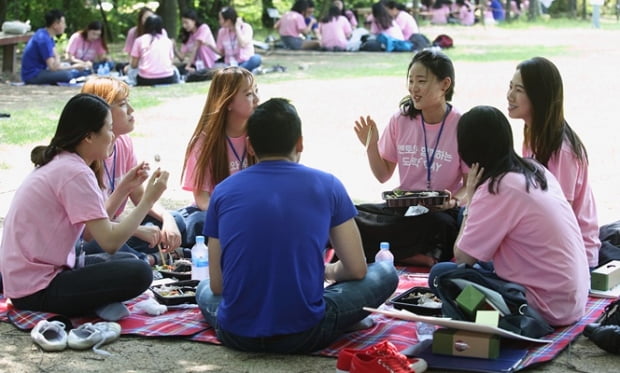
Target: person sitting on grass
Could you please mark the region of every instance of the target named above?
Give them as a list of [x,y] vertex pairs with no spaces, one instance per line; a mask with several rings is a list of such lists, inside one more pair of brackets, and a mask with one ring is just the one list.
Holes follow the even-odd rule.
[[[359,232],[353,218],[357,212],[342,183],[333,175],[298,164],[303,147],[300,119],[294,106],[284,99],[276,98],[259,105],[248,120],[247,129],[249,152],[258,156],[259,163],[227,178],[217,185],[213,193],[205,222],[204,235],[208,237],[210,279],[201,281],[196,292],[196,300],[207,322],[215,328],[219,340],[226,346],[245,351],[284,353],[309,353],[325,347],[366,318],[368,314],[362,307],[378,307],[395,291],[398,281],[396,270],[390,262],[378,262],[367,267]],[[328,238],[340,260],[326,265],[323,254]],[[324,289],[325,281],[332,284]]]
[[131,55],[131,68],[138,69],[136,81],[137,85],[153,85],[178,83],[178,71],[173,64],[174,54],[174,48],[172,42],[163,31],[163,21],[161,17],[157,15],[152,15],[147,18],[144,25],[145,34],[137,38],[134,43]]
[[[109,105],[97,95],[79,94],[69,100],[61,113],[54,136],[48,146],[36,146],[31,153],[31,159],[36,168],[28,175],[16,191],[6,216],[0,249],[0,269],[4,282],[4,294],[17,309],[57,313],[68,317],[95,314],[112,322],[129,313],[122,303],[141,294],[151,285],[153,276],[150,265],[131,256],[84,266],[76,262],[74,245],[86,227],[107,253],[114,254],[136,230],[141,221],[166,189],[169,173],[158,169],[148,179],[143,197],[138,205],[119,223],[111,221],[106,210],[103,193],[104,179],[103,161],[110,156],[114,143],[113,123]],[[149,177],[144,173],[137,173],[135,182],[142,183]]]
[[107,66],[108,71],[114,70],[115,64],[107,57],[108,49],[105,39],[103,25],[99,20],[91,22],[83,29],[74,33],[69,39],[66,50],[66,58],[72,63],[92,63],[91,72],[97,72],[100,66]]
[[90,61],[84,61],[73,63],[62,63],[59,55],[56,50],[54,39],[56,36],[61,35],[65,32],[66,24],[64,13],[57,9],[49,10],[45,15],[45,19],[46,27],[38,29],[33,36],[27,43],[22,56],[21,79],[26,84],[46,84],[69,83],[72,79],[91,74],[92,64]]
[[[133,174],[148,171],[150,167],[147,162],[137,162],[133,142],[129,134],[134,128],[133,106],[129,102],[130,87],[124,82],[112,77],[92,77],[86,81],[80,93],[88,93],[96,95],[104,99],[110,106],[113,123],[113,130],[115,138],[112,153],[103,163],[106,201],[106,209],[111,220],[117,221],[124,211],[129,198],[135,206],[139,204],[144,195],[145,190],[143,185],[132,185],[127,182],[134,179]],[[134,254],[141,259],[148,261],[150,265],[164,265],[159,254],[159,249],[166,253],[172,252],[181,246],[183,234],[185,230],[185,224],[180,214],[176,212],[169,212],[156,202],[141,224],[121,250]],[[92,254],[104,252],[103,248],[88,236],[83,239],[90,242],[80,243],[81,248],[88,254]],[[182,252],[176,255],[182,257]]]
[[[471,167],[466,186],[468,206],[454,249],[456,263],[451,262],[439,263],[430,270],[429,283],[432,289],[436,284],[434,278],[464,263],[478,269],[487,276],[518,284],[526,288],[527,304],[536,311],[552,326],[565,326],[577,322],[584,314],[589,291],[590,277],[584,245],[578,223],[569,203],[564,196],[561,186],[550,171],[534,160],[522,158],[515,153],[511,127],[506,117],[497,109],[489,106],[478,106],[463,115],[458,122],[457,140],[460,157]],[[491,271],[488,262],[494,265]]]

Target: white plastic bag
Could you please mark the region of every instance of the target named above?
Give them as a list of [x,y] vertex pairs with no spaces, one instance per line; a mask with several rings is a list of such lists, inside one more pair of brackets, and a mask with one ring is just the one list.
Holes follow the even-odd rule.
[[5,21],[2,25],[2,31],[7,34],[15,34],[19,35],[27,33],[31,30],[31,26],[29,21],[25,22],[17,21]]

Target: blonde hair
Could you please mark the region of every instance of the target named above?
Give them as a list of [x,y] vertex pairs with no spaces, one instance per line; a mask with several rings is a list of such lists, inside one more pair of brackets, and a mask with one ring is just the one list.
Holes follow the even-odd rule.
[[[206,172],[209,171],[212,186],[216,185],[230,175],[226,136],[226,130],[227,108],[237,93],[248,83],[252,86],[254,85],[254,76],[247,70],[240,67],[227,67],[217,72],[213,77],[202,113],[186,149],[181,179],[185,175],[188,159],[194,146],[200,140],[204,138],[204,142],[198,152],[195,176],[193,183],[194,190],[199,191],[203,189]],[[248,155],[248,165],[256,164],[256,157]]]
[[113,77],[107,77],[94,77],[87,80],[81,89],[81,93],[88,93],[96,95],[104,99],[110,105],[114,104],[126,99],[129,95],[130,88],[125,82]]

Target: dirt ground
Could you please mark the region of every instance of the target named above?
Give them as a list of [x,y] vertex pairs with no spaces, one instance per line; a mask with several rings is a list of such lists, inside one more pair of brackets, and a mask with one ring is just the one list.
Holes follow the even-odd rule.
[[[605,224],[620,219],[620,204],[617,199],[616,186],[620,183],[619,152],[615,143],[618,123],[612,116],[618,101],[615,93],[620,83],[617,67],[620,51],[617,46],[620,39],[620,31],[595,30],[585,27],[580,30],[551,30],[547,29],[509,30],[477,27],[445,30],[436,27],[429,35],[446,31],[454,37],[457,48],[467,48],[467,41],[482,38],[489,43],[524,45],[532,43],[549,47],[556,45],[571,45],[571,53],[551,58],[559,67],[564,79],[566,117],[588,147],[591,180],[598,204],[599,224]],[[376,77],[323,81],[309,80],[262,84],[259,76],[261,101],[273,97],[287,97],[296,105],[303,122],[305,148],[301,158],[304,164],[334,173],[343,181],[353,199],[357,201],[380,201],[381,192],[397,185],[395,178],[382,185],[374,179],[368,167],[363,148],[352,133],[353,122],[361,115],[372,115],[384,127],[401,97],[406,94],[404,77]],[[174,339],[152,339],[137,337],[124,337],[107,348],[114,356],[105,358],[90,352],[43,353],[32,344],[29,334],[17,330],[9,324],[0,322],[0,372],[88,372],[102,371],[133,372],[325,372],[334,370],[335,359],[322,357],[269,355],[240,353],[222,347]],[[135,113],[136,127],[133,138],[140,158],[152,162],[154,154],[160,154],[162,167],[172,172],[164,203],[171,208],[186,205],[192,196],[180,189],[179,180],[185,146],[200,114],[205,98],[201,96],[188,96],[170,100],[161,105]],[[463,112],[478,104],[494,105],[505,112],[506,104],[505,94],[517,60],[489,63],[456,62],[456,91],[453,104]],[[564,351],[557,359],[533,370],[552,372],[615,372],[620,361],[617,357],[605,353],[584,338],[579,338],[569,351]],[[29,152],[32,146],[14,146],[0,143],[0,222],[5,215],[13,193],[30,169]],[[45,87],[17,87],[1,84],[0,89],[0,111],[9,111],[17,105],[33,105],[50,94],[73,95],[78,91],[73,88]],[[516,145],[521,141],[522,123],[513,120]],[[315,54],[300,55],[300,62],[311,68]],[[545,56],[545,47],[536,53]]]

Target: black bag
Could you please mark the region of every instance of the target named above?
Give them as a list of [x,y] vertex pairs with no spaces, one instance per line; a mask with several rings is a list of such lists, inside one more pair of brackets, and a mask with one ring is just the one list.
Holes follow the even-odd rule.
[[601,247],[599,253],[599,261],[598,265],[600,266],[614,260],[620,260],[620,220],[612,223],[601,226],[599,230],[599,238],[601,242]]
[[413,44],[413,50],[415,51],[419,51],[432,46],[431,42],[424,34],[420,33],[414,33],[409,37],[409,41]]
[[375,36],[371,35],[363,35],[361,38],[361,42],[362,42],[359,49],[360,51],[381,52],[385,50],[384,46],[381,42],[377,40]]
[[212,79],[216,70],[217,69],[202,69],[204,70],[199,70],[188,73],[185,80],[188,83],[192,82],[196,82],[207,81]]
[[416,216],[403,216],[407,208],[397,208],[387,207],[385,203],[380,204],[364,204],[356,205],[359,214],[354,218],[360,232],[365,253],[368,262],[372,262],[381,242],[386,241],[390,243],[390,249],[394,255],[396,262],[417,254],[429,255],[440,261],[447,261],[453,258],[453,247],[458,231],[456,219],[458,213],[456,209],[440,212],[430,212]]
[[[504,311],[499,320],[499,328],[521,335],[533,338],[539,338],[551,333],[555,330],[547,323],[537,311],[528,306],[524,287],[518,284],[508,282],[491,273],[485,274],[478,270],[461,264],[453,270],[441,273],[434,279],[434,285],[438,296],[442,302],[442,312],[445,317],[449,317],[456,320],[471,321],[462,311],[456,302],[456,298],[467,284],[473,284],[479,290],[487,295],[487,299],[497,308]],[[503,300],[507,309],[499,304],[492,295],[499,297]]]

